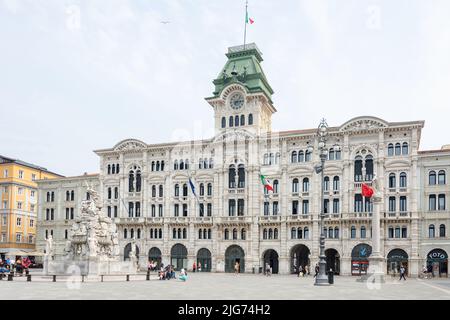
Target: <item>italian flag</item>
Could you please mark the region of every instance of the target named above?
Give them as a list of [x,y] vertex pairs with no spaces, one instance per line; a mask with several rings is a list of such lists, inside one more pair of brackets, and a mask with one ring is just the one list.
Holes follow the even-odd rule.
[[261,181],[265,189],[266,188],[268,191],[272,191],[273,193],[273,188],[271,184],[270,185],[270,181],[263,175],[260,175]]
[[253,24],[254,22],[254,20],[248,16],[248,12],[246,12],[246,20],[245,21],[248,25],[248,23]]

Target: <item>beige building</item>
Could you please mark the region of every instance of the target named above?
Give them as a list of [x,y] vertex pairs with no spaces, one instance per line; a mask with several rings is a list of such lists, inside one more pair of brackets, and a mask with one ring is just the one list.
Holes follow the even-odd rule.
[[[62,254],[68,230],[79,213],[78,207],[85,194],[84,180],[92,182],[103,196],[103,212],[114,219],[118,226],[123,259],[128,259],[131,238],[136,238],[140,263],[145,266],[149,259],[191,269],[194,262],[202,265],[202,271],[232,272],[237,261],[242,272],[256,272],[268,262],[275,273],[291,273],[299,266],[316,265],[319,252],[319,231],[320,192],[324,193],[326,252],[328,267],[337,273],[347,275],[365,272],[371,251],[371,223],[372,203],[361,196],[361,184],[370,183],[375,173],[382,183],[381,251],[386,260],[386,272],[393,273],[403,264],[411,275],[416,276],[424,265],[430,264],[436,275],[447,275],[447,256],[450,246],[446,230],[450,222],[449,210],[445,202],[449,195],[449,185],[446,179],[450,165],[450,150],[419,151],[423,121],[390,122],[370,116],[357,117],[343,124],[329,127],[328,152],[322,191],[320,177],[314,170],[319,161],[316,129],[273,132],[271,128],[271,115],[277,111],[272,100],[273,91],[261,67],[262,54],[254,44],[229,48],[225,66],[214,81],[215,88],[212,97],[205,98],[214,110],[215,136],[206,140],[159,144],[151,144],[133,139],[126,139],[109,148],[95,151],[100,161],[99,174],[39,182],[38,246],[44,250],[46,235],[53,233],[57,254]],[[274,191],[265,193],[260,177],[261,173],[271,181]],[[55,203],[45,201],[47,192],[55,193]],[[52,208],[55,216],[48,215]],[[432,206],[434,194],[436,207]]]

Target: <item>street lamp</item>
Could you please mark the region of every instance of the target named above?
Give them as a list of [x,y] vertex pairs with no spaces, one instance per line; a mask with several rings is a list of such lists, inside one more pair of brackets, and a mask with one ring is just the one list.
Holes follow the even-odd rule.
[[[324,212],[324,203],[323,199],[324,185],[324,174],[325,162],[327,158],[328,152],[326,145],[327,138],[329,133],[328,130],[328,126],[325,119],[322,119],[320,123],[317,131],[318,139],[318,148],[320,160],[320,164],[316,165],[314,168],[316,173],[321,175],[321,187],[319,199],[320,199],[320,205],[321,209],[320,214],[320,224],[319,228],[320,232],[320,241],[319,264],[319,272],[315,279],[315,285],[329,285],[328,280],[326,273],[326,258],[324,250],[325,250],[325,236],[323,228]],[[338,145],[334,145],[333,148],[336,151],[340,151],[340,147]],[[313,151],[311,145],[308,149],[309,152]]]

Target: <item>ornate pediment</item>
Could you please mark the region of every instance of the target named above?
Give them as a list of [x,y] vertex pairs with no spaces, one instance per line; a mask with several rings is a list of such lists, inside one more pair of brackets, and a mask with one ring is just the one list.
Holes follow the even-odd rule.
[[339,131],[344,132],[351,132],[369,130],[379,129],[386,128],[388,127],[388,123],[381,119],[373,117],[359,117],[350,120],[340,127]]
[[124,140],[115,145],[113,149],[116,151],[120,151],[137,150],[144,149],[148,146],[143,142],[135,139],[127,139],[125,140]]

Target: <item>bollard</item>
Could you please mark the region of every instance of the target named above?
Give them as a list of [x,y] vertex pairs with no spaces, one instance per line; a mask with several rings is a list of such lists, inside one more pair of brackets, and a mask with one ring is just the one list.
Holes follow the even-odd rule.
[[56,275],[53,275],[53,279],[52,282],[56,282]]
[[27,282],[31,282],[31,276],[29,273],[27,276]]
[[25,272],[28,277],[29,274],[29,270],[27,268]]
[[147,271],[146,278],[147,281],[151,280],[150,279],[150,271]]
[[14,278],[13,274],[8,274],[8,279],[6,280],[10,281],[13,281],[13,276]]
[[103,282],[103,277],[105,276],[101,275],[101,282]]
[[126,277],[126,281],[129,281],[129,275],[127,273]]
[[82,282],[84,282],[84,275],[82,275]]

